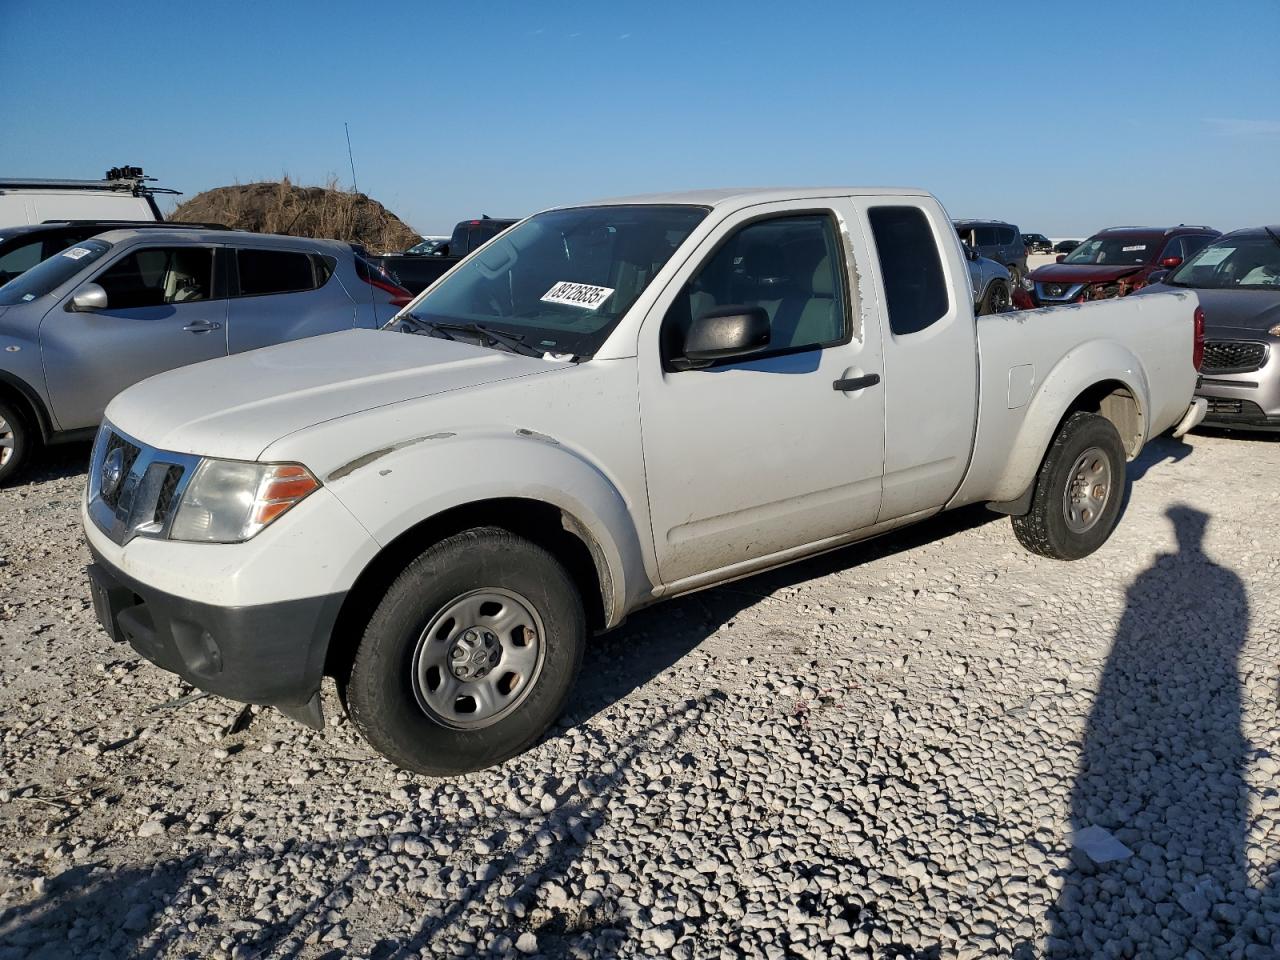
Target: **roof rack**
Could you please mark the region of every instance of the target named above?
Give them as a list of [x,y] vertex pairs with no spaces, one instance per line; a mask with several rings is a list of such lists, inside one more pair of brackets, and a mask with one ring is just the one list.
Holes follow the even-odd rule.
[[229,230],[234,229],[224,224],[196,222],[177,221],[115,220],[81,219],[53,219],[42,221],[41,225],[54,225],[61,224],[70,226],[87,225],[101,225],[105,228],[118,228],[122,229],[137,228],[165,228],[182,229]]
[[146,185],[154,182],[156,178],[145,176],[141,167],[126,166],[109,169],[102,180],[54,179],[44,178],[14,178],[0,177],[0,191],[7,189],[55,189],[111,191],[128,192],[135,196],[162,194],[181,195],[181,191]]

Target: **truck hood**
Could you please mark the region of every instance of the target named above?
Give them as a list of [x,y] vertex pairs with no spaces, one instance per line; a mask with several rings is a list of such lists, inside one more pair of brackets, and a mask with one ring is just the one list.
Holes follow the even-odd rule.
[[1145,269],[1145,265],[1135,264],[1109,266],[1105,265],[1053,263],[1040,266],[1029,274],[1032,280],[1038,282],[1054,282],[1067,284],[1088,283],[1110,283]]
[[311,338],[192,365],[148,378],[119,394],[104,413],[121,431],[161,449],[206,456],[253,460],[279,438],[316,424],[378,407],[466,388],[562,369],[562,364],[429,336],[367,330],[355,330]]

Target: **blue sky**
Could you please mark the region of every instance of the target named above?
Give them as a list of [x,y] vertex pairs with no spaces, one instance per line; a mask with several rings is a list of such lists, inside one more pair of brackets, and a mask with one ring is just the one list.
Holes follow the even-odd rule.
[[350,122],[359,186],[425,233],[445,232],[455,220],[472,215],[517,216],[557,203],[630,193],[704,186],[798,184],[904,184],[932,189],[955,217],[998,217],[1053,236],[1083,236],[1107,224],[1190,222],[1226,228],[1280,220],[1280,0],[988,2],[677,2],[513,3],[135,2],[113,9],[101,2],[0,0],[0,172],[20,176],[95,177],[112,164],[135,163],[188,195],[213,186],[291,175],[296,182],[350,181],[342,121]]

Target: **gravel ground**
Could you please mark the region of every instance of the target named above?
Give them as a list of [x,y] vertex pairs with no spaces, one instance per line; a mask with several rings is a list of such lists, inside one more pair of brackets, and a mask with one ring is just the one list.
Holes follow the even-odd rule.
[[660,956],[665,957],[1280,957],[1280,724],[1277,712],[1280,669],[1280,441],[1209,436],[1155,442],[1130,472],[1139,475],[1117,534],[1093,559],[1066,565],[1024,554],[1006,522],[978,509],[945,516],[896,536],[646,611],[591,647],[571,713],[535,749],[497,769],[448,781],[406,776],[371,754],[329,699],[330,728],[318,735],[272,713],[200,697],[97,631],[81,571],[87,560],[76,520],[84,448],[65,450],[29,483],[0,492],[0,957]]

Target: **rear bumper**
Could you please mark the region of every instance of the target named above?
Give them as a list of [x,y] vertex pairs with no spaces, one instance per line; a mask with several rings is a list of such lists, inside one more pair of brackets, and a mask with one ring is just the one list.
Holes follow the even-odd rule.
[[128,642],[141,656],[201,689],[241,702],[276,706],[294,718],[319,728],[323,725],[318,703],[327,645],[345,594],[340,593],[250,606],[230,607],[196,601],[159,590],[132,578],[91,548],[95,561],[88,569],[95,612],[108,636],[119,642]]
[[1194,397],[1183,417],[1173,431],[1173,438],[1180,438],[1198,425],[1204,420],[1208,407],[1208,403],[1204,398]]

